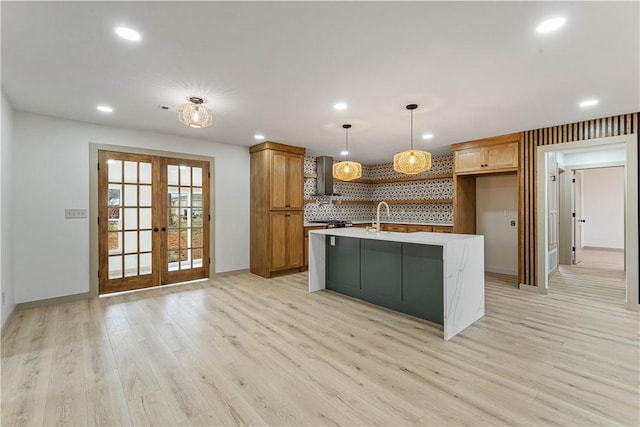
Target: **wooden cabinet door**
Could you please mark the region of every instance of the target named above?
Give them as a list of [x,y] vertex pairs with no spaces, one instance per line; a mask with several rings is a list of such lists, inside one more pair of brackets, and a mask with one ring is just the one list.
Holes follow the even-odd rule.
[[407,232],[407,226],[404,224],[390,224],[386,223],[388,224],[381,224],[381,229],[382,231],[403,232]]
[[454,172],[457,173],[471,172],[481,170],[484,163],[484,156],[485,152],[483,148],[471,148],[454,152]]
[[270,270],[275,270],[287,268],[287,241],[286,237],[287,233],[287,212],[271,212],[270,217],[270,228],[271,250],[271,261]]
[[288,175],[288,157],[286,153],[282,152],[273,151],[271,158],[270,185],[270,209],[287,209],[288,199],[287,189]]
[[453,226],[433,226],[433,232],[448,233],[452,233],[453,231]]
[[303,212],[300,211],[287,212],[287,258],[288,258],[287,267],[289,268],[302,267],[304,262],[303,255],[303,246],[304,242],[303,231]]
[[429,225],[407,225],[407,232],[411,233],[414,232],[431,232],[433,231],[433,227]]
[[297,155],[288,155],[287,168],[287,197],[286,204],[289,209],[303,209],[303,187],[304,183],[303,166],[304,161],[303,156]]
[[486,164],[485,169],[489,169],[493,170],[498,169],[509,169],[518,167],[518,142],[503,144],[486,147],[485,164]]

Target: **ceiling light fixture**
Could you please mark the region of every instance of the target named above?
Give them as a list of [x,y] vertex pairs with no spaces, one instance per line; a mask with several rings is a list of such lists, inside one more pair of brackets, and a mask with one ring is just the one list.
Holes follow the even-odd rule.
[[563,26],[565,22],[565,18],[559,17],[546,20],[539,24],[537,28],[536,27],[537,32],[542,33],[546,33],[554,31],[558,29]]
[[413,110],[417,109],[417,104],[410,104],[405,107],[411,111],[411,150],[400,152],[394,155],[393,164],[394,169],[398,172],[411,175],[419,173],[430,169],[432,164],[431,159],[431,153],[424,151],[413,149]]
[[591,100],[586,100],[580,103],[579,106],[582,108],[586,108],[591,107],[597,105],[599,101],[596,99],[589,99]]
[[124,27],[116,27],[114,30],[117,35],[122,38],[129,41],[139,41],[141,38],[141,34],[136,31],[130,28]]
[[426,140],[430,140],[433,139],[433,134],[427,133],[422,135],[422,139]]
[[113,112],[113,108],[106,105],[99,105],[95,108],[99,111],[105,113],[111,113]]
[[256,134],[255,136],[254,134],[254,139],[259,140],[263,140],[265,139],[264,135],[260,134]]
[[[333,167],[333,178],[343,181],[351,181],[360,178],[362,175],[362,165],[357,162],[349,161],[347,156],[345,160],[334,164]],[[344,152],[348,153],[348,130],[352,126],[349,124],[345,124],[341,127],[345,128],[346,140],[345,148]]]
[[337,110],[343,110],[347,109],[347,104],[345,103],[337,103],[332,107]]
[[199,97],[190,97],[187,99],[191,102],[183,104],[179,107],[179,118],[180,122],[187,126],[195,128],[204,128],[212,125],[212,111],[203,105],[207,100]]

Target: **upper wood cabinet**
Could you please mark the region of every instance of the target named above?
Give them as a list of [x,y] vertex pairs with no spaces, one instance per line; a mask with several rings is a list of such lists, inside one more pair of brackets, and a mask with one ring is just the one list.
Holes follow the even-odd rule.
[[304,180],[303,173],[303,155],[296,154],[278,151],[271,151],[271,165],[270,188],[271,199],[270,206],[271,209],[303,209],[303,184]]
[[485,143],[469,143],[455,144],[451,147],[454,153],[454,174],[470,174],[485,173],[503,171],[514,171],[518,169],[519,141],[508,141],[504,142],[496,141],[490,141]]

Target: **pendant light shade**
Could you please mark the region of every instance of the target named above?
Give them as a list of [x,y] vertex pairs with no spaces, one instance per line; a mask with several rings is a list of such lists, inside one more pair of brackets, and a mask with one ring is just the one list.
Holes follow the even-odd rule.
[[206,101],[205,99],[197,97],[190,97],[189,99],[190,103],[182,104],[179,108],[179,118],[180,122],[187,126],[195,128],[204,128],[212,125],[212,111],[203,105]]
[[411,175],[423,172],[431,168],[432,164],[432,157],[430,152],[419,150],[414,150],[413,145],[413,111],[417,108],[417,104],[411,104],[406,106],[407,109],[411,111],[411,149],[406,151],[401,152],[394,154],[393,164],[394,170],[398,172]]
[[346,155],[345,160],[334,164],[333,167],[333,178],[343,181],[351,181],[360,178],[362,175],[362,166],[360,163],[351,161],[348,160],[348,129],[352,126],[349,124],[345,124],[342,126],[345,130],[346,134],[346,144],[345,149]]

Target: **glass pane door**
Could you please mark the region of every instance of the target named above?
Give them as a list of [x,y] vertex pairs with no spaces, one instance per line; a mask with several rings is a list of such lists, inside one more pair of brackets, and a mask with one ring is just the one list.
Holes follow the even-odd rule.
[[165,259],[165,275],[167,283],[208,277],[208,246],[209,236],[208,183],[208,164],[204,162],[175,159],[166,159],[166,172],[167,196],[166,211],[167,233],[167,255]]
[[209,162],[187,160],[104,151],[99,153],[99,281],[101,294],[204,278],[209,277]]
[[153,272],[153,227],[153,159],[149,156],[145,156],[99,151],[99,195],[100,273],[100,293],[141,288],[153,285],[155,278]]

